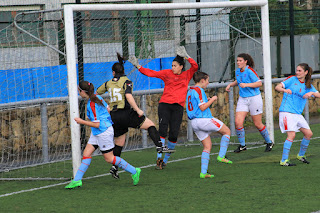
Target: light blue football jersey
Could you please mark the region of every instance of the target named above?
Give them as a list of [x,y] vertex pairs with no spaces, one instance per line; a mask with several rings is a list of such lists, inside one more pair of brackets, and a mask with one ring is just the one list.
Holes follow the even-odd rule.
[[300,114],[303,112],[307,99],[303,98],[303,94],[304,95],[309,92],[317,92],[317,91],[312,84],[311,88],[307,88],[305,84],[305,82],[301,82],[296,76],[290,76],[282,82],[283,88],[292,90],[292,94],[283,93],[283,97],[279,111],[282,112],[287,112],[296,114]]
[[107,109],[108,105],[107,104],[102,98],[101,96],[97,95],[98,98],[102,101],[103,105],[99,105],[93,102],[89,99],[88,103],[87,104],[87,117],[88,117],[90,121],[95,122],[99,121],[100,123],[99,128],[97,128],[91,127],[92,133],[93,135],[97,135],[102,133],[108,129],[113,123],[111,119],[111,117]]
[[247,88],[241,88],[239,85],[241,83],[254,83],[260,81],[261,81],[255,70],[248,66],[247,65],[243,72],[239,67],[235,72],[236,78],[239,88],[239,95],[244,98],[249,97],[255,96],[260,94],[260,90],[257,86],[257,88],[245,87]]
[[186,109],[188,117],[190,120],[196,118],[213,118],[212,114],[211,113],[210,108],[205,109],[207,110],[201,111],[201,109],[199,107],[200,105],[205,103],[209,101],[208,100],[204,90],[198,86],[193,86],[195,87],[190,87],[190,90],[188,91],[186,99],[187,105]]

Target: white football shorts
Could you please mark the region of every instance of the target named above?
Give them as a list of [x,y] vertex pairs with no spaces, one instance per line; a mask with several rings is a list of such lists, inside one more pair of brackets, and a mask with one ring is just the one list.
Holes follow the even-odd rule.
[[262,114],[263,112],[263,104],[261,94],[258,95],[244,98],[242,97],[240,95],[237,103],[236,112],[250,112],[251,115],[255,115]]
[[102,151],[111,150],[113,147],[114,149],[114,140],[113,142],[114,136],[114,131],[112,126],[110,126],[107,130],[102,133],[101,133],[97,135],[93,135],[91,131],[91,133],[90,137],[88,141],[88,144],[94,145],[98,145],[100,150]]
[[300,114],[296,114],[285,112],[280,112],[279,115],[279,124],[281,132],[284,133],[288,131],[300,132],[300,128],[310,129],[310,128],[307,122],[304,117]]
[[208,137],[212,132],[216,132],[220,130],[222,128],[223,124],[223,122],[218,119],[214,118],[195,118],[191,120],[191,124],[194,131],[200,141],[201,141]]

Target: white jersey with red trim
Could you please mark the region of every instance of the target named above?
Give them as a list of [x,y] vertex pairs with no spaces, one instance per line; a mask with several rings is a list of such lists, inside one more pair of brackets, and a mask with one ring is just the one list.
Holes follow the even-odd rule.
[[203,111],[201,111],[200,106],[205,103],[209,101],[208,100],[204,90],[198,86],[192,86],[194,87],[190,87],[190,89],[187,94],[186,101],[187,101],[187,105],[186,109],[188,117],[190,120],[196,118],[213,118],[213,117],[209,108]]
[[[235,72],[236,78],[238,85],[241,83],[254,83],[260,81],[261,81],[259,77],[253,68],[246,66],[243,72],[239,67]],[[260,94],[260,90],[257,86],[257,88],[248,87],[242,88],[239,85],[239,95],[244,98],[249,97],[255,96]]]
[[100,105],[93,102],[89,99],[87,105],[87,116],[91,122],[100,122],[99,128],[97,128],[91,127],[92,133],[93,135],[97,135],[102,133],[106,131],[108,128],[108,127],[112,126],[113,122],[112,123],[111,117],[107,109],[108,105],[107,104],[102,98],[101,96],[97,95],[97,99],[98,98],[102,101],[103,105]]

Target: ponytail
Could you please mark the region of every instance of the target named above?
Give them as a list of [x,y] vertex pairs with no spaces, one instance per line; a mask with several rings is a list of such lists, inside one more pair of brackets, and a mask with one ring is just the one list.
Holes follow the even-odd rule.
[[307,88],[311,88],[311,78],[313,71],[314,70],[310,67],[309,66],[307,63],[301,63],[297,66],[303,67],[301,68],[305,71],[308,71],[307,75],[305,77],[305,84]]
[[113,71],[117,74],[115,75],[123,75],[124,73],[124,65],[125,59],[118,53],[117,52],[118,63],[117,61],[114,65],[113,63],[112,70]]
[[93,84],[87,81],[83,81],[79,83],[79,89],[84,91],[89,97],[91,101],[98,104],[99,105],[103,105],[102,101],[97,97],[96,96],[94,93],[94,88]]

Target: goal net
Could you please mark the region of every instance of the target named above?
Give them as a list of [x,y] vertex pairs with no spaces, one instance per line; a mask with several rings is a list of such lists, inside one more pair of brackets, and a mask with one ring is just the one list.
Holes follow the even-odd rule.
[[[92,67],[86,71],[91,74],[85,78],[97,86],[112,78],[112,72],[110,68],[116,59],[116,51],[126,57],[133,55],[140,59],[140,65],[156,70],[170,69],[172,61],[175,56],[175,48],[181,45],[185,46],[191,57],[196,59],[201,71],[207,72],[213,81],[219,81],[231,79],[234,71],[234,62],[237,54],[244,52],[251,54],[256,59],[257,68],[265,80],[265,94],[267,118],[267,126],[273,140],[273,130],[272,107],[271,75],[270,62],[269,22],[267,1],[251,1],[243,2],[237,1],[229,2],[185,3],[157,4],[137,4],[83,5],[65,5],[64,12],[66,35],[67,65],[69,73],[69,86],[70,108],[76,110],[71,112],[71,118],[78,115],[77,107],[76,74],[76,62],[78,47],[76,52],[75,37],[79,30],[79,23],[83,23],[82,28],[83,38],[92,42],[83,47],[83,51]],[[139,73],[130,63],[125,63],[126,74],[134,83],[135,90],[147,90],[147,94],[154,89],[164,88],[161,80],[149,78]],[[148,105],[151,110],[146,110],[146,114],[155,122],[157,102],[154,102],[153,96],[149,95]],[[71,127],[75,133],[79,133],[78,126],[71,122]],[[73,155],[74,162],[80,164],[80,156]],[[78,142],[80,135],[73,134],[72,141]],[[73,144],[73,150],[75,154],[80,152],[74,149],[80,150]],[[183,123],[180,131],[183,132]],[[136,141],[134,136],[132,142]],[[78,168],[75,163],[74,168]]]
[[[16,24],[8,26],[0,31],[0,58],[2,66],[0,72],[1,78],[6,79],[1,83],[0,104],[1,139],[0,148],[1,159],[0,179],[29,178],[70,178],[76,171],[80,164],[82,151],[90,134],[90,128],[82,127],[73,122],[75,117],[85,118],[86,109],[84,101],[80,99],[77,93],[78,80],[86,80],[92,83],[96,88],[112,78],[112,66],[116,61],[117,52],[127,58],[133,54],[138,58],[142,66],[155,70],[170,69],[177,46],[185,46],[188,53],[199,65],[200,70],[209,74],[211,82],[226,82],[234,78],[236,56],[243,52],[248,53],[254,58],[258,75],[265,77],[264,98],[272,106],[271,89],[270,58],[268,27],[268,16],[267,1],[225,1],[227,2],[144,4],[121,4],[65,5],[64,11],[46,11],[25,13],[16,18]],[[125,62],[125,73],[133,83],[134,97],[147,116],[158,126],[157,106],[164,87],[163,81],[155,78],[148,78],[137,71],[130,63]],[[131,129],[127,135],[125,150],[143,149],[154,146],[145,131]],[[229,124],[228,95],[222,88],[209,92],[218,94],[218,102],[213,111],[213,115]],[[185,112],[180,130],[178,144],[185,143],[188,135],[188,124]],[[268,130],[273,136],[272,107],[265,106]],[[108,103],[109,97],[105,93],[104,98]]]
[[64,169],[71,166],[71,162],[63,161],[71,158],[71,153],[68,100],[67,81],[67,71],[65,63],[64,26],[61,11],[49,12],[42,12],[37,11],[18,14],[15,18],[15,24],[8,22],[6,27],[2,21],[0,32],[0,110],[0,179],[28,178],[32,177],[41,178],[59,179],[63,177],[70,177],[70,171],[68,176],[62,176],[58,173],[64,173]]

